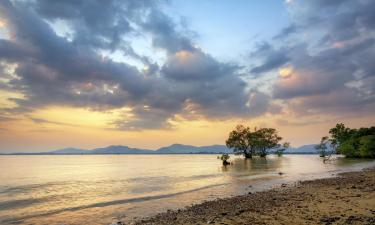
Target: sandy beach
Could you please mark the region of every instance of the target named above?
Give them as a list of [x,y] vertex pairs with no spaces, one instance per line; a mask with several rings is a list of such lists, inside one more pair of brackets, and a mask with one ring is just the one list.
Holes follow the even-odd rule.
[[282,185],[281,187],[266,191],[254,193],[249,192],[245,195],[210,201],[174,211],[168,211],[149,218],[145,218],[132,223],[137,224],[250,224],[342,224],[375,224],[375,168],[357,172],[343,173],[336,177],[316,180],[299,182],[292,185]]

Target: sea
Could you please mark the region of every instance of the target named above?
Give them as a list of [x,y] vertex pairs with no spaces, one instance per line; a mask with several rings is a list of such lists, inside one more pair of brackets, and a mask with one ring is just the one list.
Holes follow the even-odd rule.
[[357,160],[336,156],[325,162],[318,155],[285,155],[280,157],[271,155],[266,158],[256,158],[247,160],[239,156],[230,155],[231,165],[223,166],[216,154],[179,154],[177,155],[12,155],[6,155],[0,156],[0,224],[105,224],[115,224],[118,220],[127,222],[154,215],[161,212],[182,208],[209,200],[233,196],[278,187],[282,184],[287,184],[291,185],[299,181],[335,176],[340,172],[356,171],[375,166],[375,160]]

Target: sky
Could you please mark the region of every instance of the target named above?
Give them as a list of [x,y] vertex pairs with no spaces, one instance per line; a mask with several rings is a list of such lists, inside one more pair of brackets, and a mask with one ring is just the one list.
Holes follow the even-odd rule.
[[224,144],[229,133],[238,124],[254,127],[275,127],[281,136],[293,146],[316,143],[338,122],[354,128],[375,125],[375,0],[255,0],[251,1],[205,0],[129,0],[125,1],[77,0],[52,1],[46,0],[2,0],[0,4],[0,152],[38,152],[68,147],[93,148],[111,145],[125,145],[133,147],[154,149],[175,143],[197,145]]

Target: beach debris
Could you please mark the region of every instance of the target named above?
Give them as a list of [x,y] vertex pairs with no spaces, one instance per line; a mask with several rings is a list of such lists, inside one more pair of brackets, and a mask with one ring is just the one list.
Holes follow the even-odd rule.
[[284,174],[283,172],[278,172],[278,173],[280,176]]
[[227,212],[222,212],[221,215],[223,216],[225,216],[229,213]]
[[338,220],[340,220],[340,217],[333,217],[327,216],[323,216],[320,220],[320,222],[325,223],[323,224],[329,225],[337,221]]
[[111,223],[111,225],[125,225],[125,222],[120,221],[116,221],[118,222]]
[[352,215],[348,217],[345,222],[348,224],[352,224],[356,222],[363,222],[363,218],[359,217],[361,216],[356,216]]

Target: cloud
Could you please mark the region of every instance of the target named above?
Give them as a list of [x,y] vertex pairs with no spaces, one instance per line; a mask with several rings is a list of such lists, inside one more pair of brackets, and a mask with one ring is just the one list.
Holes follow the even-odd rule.
[[279,67],[283,65],[289,61],[289,58],[285,49],[275,49],[273,46],[266,42],[263,43],[258,45],[256,49],[251,53],[251,57],[253,58],[257,58],[262,60],[261,64],[252,68],[250,71],[251,73],[258,74],[266,72],[274,69]]
[[272,82],[271,89],[273,99],[285,101],[290,109],[306,114],[329,113],[346,114],[355,111],[373,112],[375,99],[374,73],[375,67],[370,61],[375,58],[375,37],[374,33],[375,21],[374,11],[375,5],[374,1],[292,1],[288,5],[292,20],[291,25],[282,30],[271,40],[262,44],[251,55],[261,59],[261,63],[250,70],[254,74],[260,74],[282,69],[287,66],[294,69],[286,76],[279,76]]
[[5,116],[0,115],[0,122],[2,122],[15,121],[16,119],[11,117]]
[[152,43],[154,47],[160,48],[165,50],[172,54],[181,51],[191,51],[195,49],[191,39],[192,38],[188,36],[189,32],[186,32],[186,27],[181,31],[176,30],[177,24],[169,17],[160,11],[156,10],[152,10],[148,15],[146,20],[143,24],[143,28],[147,31],[152,33]]
[[85,45],[97,48],[115,50],[124,46],[129,47],[123,37],[126,35],[136,35],[136,31],[132,24],[139,23],[140,17],[144,11],[151,10],[155,7],[158,1],[153,1],[143,0],[137,1],[133,0],[127,1],[109,1],[105,2],[97,1],[57,1],[39,0],[30,4],[39,15],[53,22],[59,20],[65,22],[73,34],[73,42],[80,46]]
[[137,107],[132,110],[134,116],[127,118],[122,118],[118,120],[113,121],[113,125],[115,125],[115,128],[121,130],[128,130],[135,131],[145,129],[157,129],[162,128],[167,129],[171,129],[172,127],[168,120],[169,118],[173,117],[172,113],[166,110],[156,109],[151,109],[148,107]]
[[[130,108],[132,117],[127,114],[111,123],[117,128],[123,130],[170,128],[172,119],[177,115],[192,118],[191,115],[215,119],[219,118],[248,117],[259,115],[267,108],[268,99],[261,103],[247,104],[254,94],[239,75],[241,67],[238,65],[221,62],[210,55],[195,47],[192,32],[183,24],[166,15],[160,8],[161,1],[40,1],[0,1],[0,18],[6,20],[11,39],[0,39],[0,60],[5,63],[16,63],[13,79],[1,85],[25,97],[9,99],[17,104],[17,108],[5,109],[22,114],[53,105],[80,107],[103,111],[114,109]],[[155,51],[163,50],[166,60],[156,63],[148,56],[140,54],[133,48],[135,40],[141,38],[151,41],[151,48]],[[103,57],[103,52],[118,53],[131,61],[120,60],[109,57]],[[37,119],[33,122],[51,122]],[[142,70],[142,66],[149,69]]]
[[[0,112],[24,114],[50,106],[70,106],[102,111],[127,108],[131,110],[110,123],[114,128],[122,130],[140,130],[144,129],[173,128],[173,121],[177,118],[194,119],[198,118],[213,119],[248,118],[270,113],[275,114],[282,113],[285,108],[300,113],[343,113],[355,110],[371,111],[375,100],[375,65],[372,61],[375,57],[374,15],[375,3],[371,1],[292,1],[287,4],[292,22],[272,38],[259,43],[249,52],[253,65],[245,67],[236,62],[222,62],[195,45],[195,33],[184,23],[164,13],[163,6],[169,1],[49,1],[45,0],[31,1],[0,1],[0,19],[5,21],[8,36],[0,40],[0,65],[14,65],[14,73],[0,80],[0,89],[18,93],[18,97],[7,99],[17,104],[15,108],[1,108]],[[280,72],[280,76],[274,76],[268,80],[262,80],[262,74],[275,74]],[[262,87],[258,87],[257,78],[262,81]],[[40,120],[36,122],[54,122]]]
[[189,51],[183,50],[177,52],[173,55],[169,57],[167,62],[164,65],[162,69],[162,73],[168,78],[175,80],[182,81],[206,81],[214,79],[218,79],[223,76],[229,76],[236,72],[238,68],[232,65],[221,63],[219,62],[209,55],[204,53],[198,49],[194,49],[193,51]]
[[295,33],[297,33],[298,29],[298,27],[294,24],[292,24],[282,29],[278,34],[273,37],[273,39],[283,39]]
[[31,120],[35,123],[40,124],[52,124],[56,125],[71,126],[78,126],[76,125],[67,123],[59,122],[52,121],[40,118],[31,117],[30,120]]

